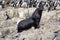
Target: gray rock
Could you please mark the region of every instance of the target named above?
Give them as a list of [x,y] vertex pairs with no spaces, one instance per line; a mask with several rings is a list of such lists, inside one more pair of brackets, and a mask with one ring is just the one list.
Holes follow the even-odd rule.
[[0,14],[0,21],[5,20],[6,20],[7,17],[5,11],[1,11]]
[[14,9],[11,10],[10,8],[6,10],[5,9],[6,14],[11,18],[15,17],[14,16]]
[[56,33],[54,39],[52,40],[60,40],[60,30],[59,30],[54,33]]
[[42,38],[38,37],[33,40],[42,40]]
[[10,30],[8,29],[4,29],[6,30],[1,31],[2,35],[2,38],[4,38],[8,35],[10,34]]

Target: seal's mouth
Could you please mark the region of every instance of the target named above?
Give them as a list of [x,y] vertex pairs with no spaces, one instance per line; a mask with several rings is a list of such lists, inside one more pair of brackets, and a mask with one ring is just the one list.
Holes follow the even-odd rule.
[[37,8],[40,10],[38,11],[43,11],[44,8],[42,7]]

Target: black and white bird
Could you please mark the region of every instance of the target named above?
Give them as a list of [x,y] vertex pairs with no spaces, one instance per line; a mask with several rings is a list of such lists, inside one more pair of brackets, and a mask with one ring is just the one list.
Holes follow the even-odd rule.
[[28,6],[27,2],[23,2],[21,6],[21,7],[25,8],[29,7]]

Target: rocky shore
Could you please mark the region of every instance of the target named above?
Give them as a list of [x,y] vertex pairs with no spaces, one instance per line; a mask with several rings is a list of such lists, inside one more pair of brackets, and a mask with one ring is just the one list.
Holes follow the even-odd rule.
[[[26,31],[20,32],[22,33],[17,33],[17,25],[19,21],[26,19],[26,18],[31,16],[36,8],[17,8],[9,7],[5,9],[0,11],[0,40],[60,40],[59,36],[60,38],[60,30],[59,32],[60,28],[60,10],[56,10],[48,12],[46,11],[47,10],[43,11],[41,20],[40,24],[40,28],[38,29],[34,29],[34,27],[33,27],[30,29]],[[11,19],[6,20],[7,16],[6,17],[6,12],[10,18]],[[57,32],[56,33],[56,31],[57,31]],[[56,35],[57,35],[57,36],[56,37]]]

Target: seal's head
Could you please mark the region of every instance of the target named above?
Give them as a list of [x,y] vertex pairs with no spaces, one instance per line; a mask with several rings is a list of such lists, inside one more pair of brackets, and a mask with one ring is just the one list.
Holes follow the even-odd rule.
[[42,2],[40,2],[38,8],[40,11],[43,11],[44,8]]

